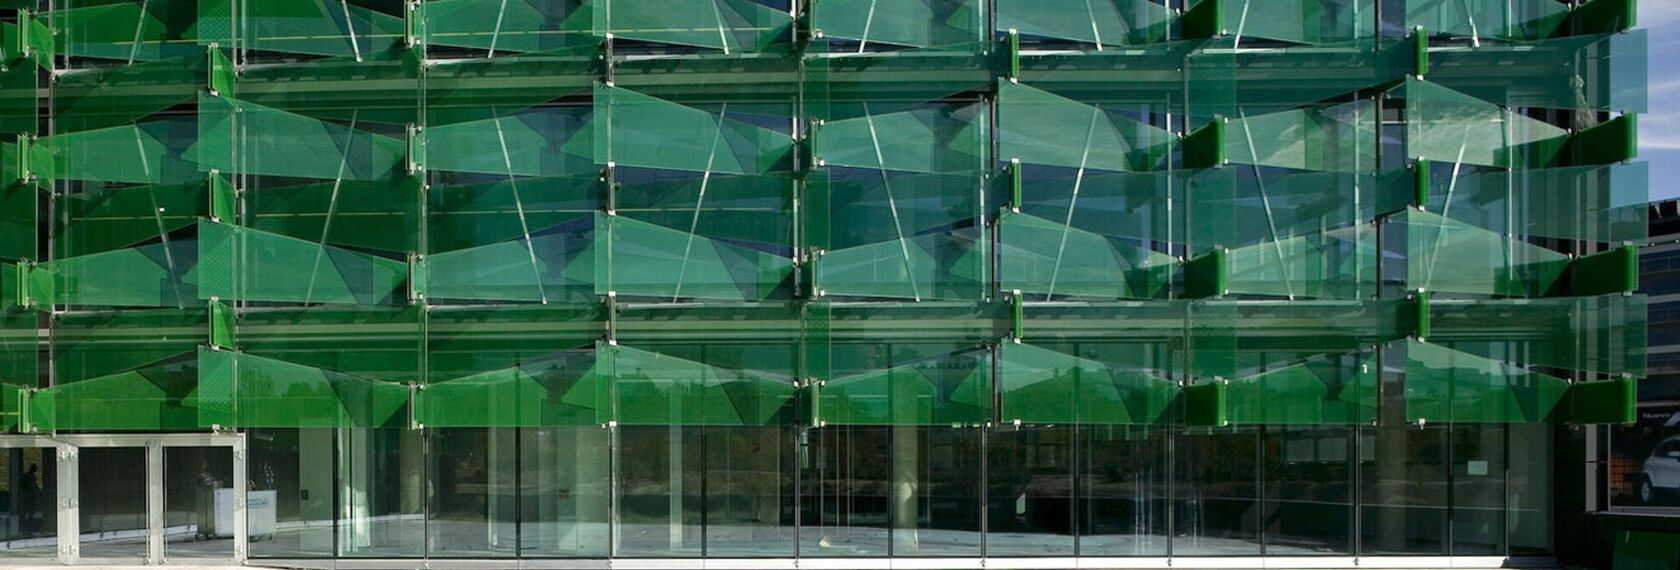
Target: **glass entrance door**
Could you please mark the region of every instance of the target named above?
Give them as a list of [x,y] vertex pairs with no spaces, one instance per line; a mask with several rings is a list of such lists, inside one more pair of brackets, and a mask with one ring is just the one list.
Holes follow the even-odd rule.
[[144,561],[148,559],[149,523],[147,499],[148,472],[146,447],[89,447],[78,450],[79,470],[78,492],[80,544],[79,555],[85,561]]
[[266,506],[251,506],[247,496],[244,434],[85,434],[0,436],[0,566],[58,564],[73,565],[236,564],[246,559],[249,520],[263,526],[265,535],[272,535],[274,528],[272,490]]

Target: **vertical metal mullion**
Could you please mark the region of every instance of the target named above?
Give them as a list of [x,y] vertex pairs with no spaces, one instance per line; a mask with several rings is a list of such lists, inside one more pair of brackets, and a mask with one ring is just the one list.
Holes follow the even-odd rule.
[[[620,523],[619,516],[619,487],[622,483],[619,471],[618,451],[621,444],[616,422],[610,421],[602,428],[608,430],[608,448],[607,452],[609,467],[607,529],[608,546],[606,555],[609,559],[617,557],[619,542],[618,534]],[[616,395],[611,398],[612,406],[616,406]]]
[[1176,464],[1178,456],[1177,441],[1183,428],[1179,426],[1163,430],[1166,435],[1165,447],[1166,495],[1166,506],[1165,510],[1166,524],[1165,532],[1166,548],[1165,554],[1171,561],[1176,549],[1176,503],[1178,487]]
[[1070,454],[1069,493],[1070,531],[1073,541],[1073,556],[1078,557],[1081,553],[1081,534],[1079,526],[1080,514],[1080,485],[1083,479],[1081,476],[1083,463],[1081,453],[1082,430],[1080,422],[1075,422],[1070,428],[1070,435],[1069,448]]
[[[709,471],[709,449],[710,431],[707,426],[702,425],[698,427],[700,431],[700,494],[699,499],[700,511],[699,515],[700,527],[700,553],[702,558],[706,558],[709,539],[708,532],[708,514],[709,508],[708,491],[711,475]],[[676,432],[677,438],[673,443],[681,447],[686,437],[686,430],[688,426],[680,426]],[[679,512],[674,514],[681,517],[680,506],[684,501],[679,497]],[[685,453],[682,460],[687,461],[688,457]],[[683,469],[680,464],[677,469]]]
[[514,519],[514,557],[519,558],[523,556],[523,537],[522,526],[524,521],[523,508],[523,452],[524,448],[522,442],[525,429],[517,426],[514,430],[514,454],[513,501]]
[[76,564],[79,560],[79,539],[80,535],[79,514],[79,450],[75,445],[61,443],[56,446],[57,470],[57,496],[58,562],[67,565]]
[[1455,487],[1456,474],[1454,468],[1456,457],[1455,424],[1449,420],[1443,428],[1445,437],[1446,500],[1445,511],[1446,519],[1443,538],[1445,554],[1449,557],[1453,556],[1456,550],[1455,529],[1457,509]]
[[[1349,553],[1357,559],[1363,549],[1363,533],[1362,516],[1363,510],[1362,443],[1363,437],[1362,426],[1355,425],[1349,428],[1350,440],[1345,447],[1351,462],[1349,487],[1350,491],[1349,499],[1351,510]],[[1380,387],[1380,368],[1378,374]]]
[[240,433],[232,446],[234,499],[233,508],[234,543],[233,560],[234,564],[241,564],[247,559],[249,550],[248,501],[248,491],[247,437],[245,433]]
[[[898,487],[895,480],[897,460],[894,443],[895,431],[900,428],[889,421],[885,429],[886,442],[887,492],[886,524],[887,528],[886,555],[890,560],[895,556],[897,537],[897,517],[896,494]],[[847,482],[851,482],[852,468],[851,445],[847,445]],[[846,524],[849,532],[851,508],[855,506],[850,493],[847,494],[848,507]],[[848,427],[843,429],[856,429]]]
[[164,519],[163,515],[164,505],[163,488],[164,484],[163,447],[159,441],[154,440],[147,443],[145,449],[146,470],[145,475],[147,536],[147,564],[162,564],[165,558],[163,535]]
[[1500,426],[1503,433],[1502,483],[1501,487],[1502,493],[1500,500],[1502,515],[1501,519],[1502,527],[1500,531],[1503,538],[1501,555],[1509,556],[1511,549],[1511,510],[1510,506],[1511,492],[1511,445],[1512,439],[1511,426],[1509,424]]
[[[1259,517],[1256,524],[1261,557],[1265,557],[1268,553],[1270,538],[1270,534],[1267,529],[1267,509],[1266,462],[1268,458],[1266,440],[1268,433],[1268,427],[1261,424],[1255,436],[1257,462],[1252,473],[1256,481],[1256,499],[1258,503],[1255,511]],[[1280,446],[1282,445],[1281,438],[1283,437],[1280,433]]]
[[[431,539],[430,526],[433,509],[434,494],[423,490],[427,485],[423,482],[422,496],[419,502],[421,521],[421,549],[420,560],[429,560],[431,552]],[[433,453],[431,448],[432,444],[431,429],[423,427],[419,429],[421,459],[420,463],[421,481],[429,483],[432,479],[431,466]],[[414,412],[415,392],[411,390],[409,404],[411,417]],[[485,458],[487,468],[489,461],[488,452]],[[400,452],[402,443],[399,439],[397,443]],[[370,442],[370,447],[375,446]],[[422,355],[426,352],[422,350]]]
[[[991,427],[983,425],[976,428],[980,430],[979,455],[979,463],[978,467],[980,472],[978,493],[980,533],[979,542],[979,555],[983,560],[987,556],[990,520],[989,474],[990,468],[989,454],[991,450],[989,444]],[[917,467],[922,468],[930,468],[926,463],[931,463],[931,448],[928,461]]]
[[340,557],[342,552],[341,538],[342,510],[344,502],[343,493],[344,479],[341,467],[341,456],[343,449],[341,439],[344,428],[332,428],[332,434],[330,446],[332,447],[330,465],[333,482],[331,489],[331,509],[333,520],[330,526],[332,539],[332,558],[336,559]]

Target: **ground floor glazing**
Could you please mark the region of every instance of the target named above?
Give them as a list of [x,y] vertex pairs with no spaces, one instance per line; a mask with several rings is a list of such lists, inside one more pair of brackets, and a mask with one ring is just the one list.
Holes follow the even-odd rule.
[[[1552,425],[1457,424],[1387,427],[1146,428],[1115,426],[862,426],[828,427],[590,426],[539,428],[381,429],[270,429],[223,435],[14,437],[0,455],[0,559],[63,559],[68,544],[79,560],[284,559],[658,559],[1432,556],[1545,556],[1551,552]],[[235,539],[235,518],[243,518],[247,542]],[[243,517],[231,505],[243,493]]]

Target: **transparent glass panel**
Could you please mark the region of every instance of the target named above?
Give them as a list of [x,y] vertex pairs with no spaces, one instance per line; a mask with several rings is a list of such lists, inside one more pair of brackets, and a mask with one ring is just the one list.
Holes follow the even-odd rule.
[[520,433],[515,429],[462,428],[433,430],[430,435],[429,465],[427,473],[431,489],[425,524],[429,557],[499,558],[515,556],[519,548],[517,481],[520,477]]
[[1243,428],[1199,433],[1192,431],[1178,433],[1176,443],[1172,503],[1175,533],[1172,539],[1172,550],[1175,556],[1255,556],[1261,554],[1262,506],[1260,501],[1261,435],[1258,429]]
[[784,558],[793,556],[795,549],[795,449],[792,444],[795,431],[792,427],[765,426],[761,427],[708,427],[705,431],[705,529],[706,557],[711,558]]
[[1451,520],[1452,536],[1451,552],[1456,556],[1497,555],[1506,552],[1507,536],[1506,428],[1499,425],[1471,425],[1452,426]]
[[829,426],[804,432],[801,448],[801,495],[800,556],[805,557],[856,557],[885,556],[888,552],[892,513],[890,444],[892,428],[865,426]]
[[1078,540],[1079,556],[1107,556],[1130,557],[1165,556],[1169,547],[1168,512],[1169,432],[1158,428],[1096,425],[1080,427],[1078,490]]
[[422,556],[426,537],[426,501],[425,440],[420,430],[354,428],[336,430],[338,457],[336,482],[339,488],[339,499],[336,525],[338,556],[350,558],[409,558]]
[[336,438],[333,430],[319,428],[289,429],[248,429],[249,450],[247,469],[249,478],[247,517],[251,558],[324,558],[334,556],[334,529],[337,492],[335,464]]
[[1262,518],[1265,522],[1266,553],[1270,556],[1307,556],[1351,553],[1353,549],[1354,507],[1354,460],[1355,430],[1347,427],[1285,427],[1268,429],[1262,438],[1264,501]]
[[1447,429],[1431,426],[1421,429],[1411,426],[1394,425],[1360,430],[1359,457],[1360,487],[1361,551],[1369,555],[1446,555],[1450,543],[1448,535],[1449,469],[1451,465]]
[[1001,428],[988,433],[987,450],[988,522],[986,538],[987,556],[1008,557],[1072,556],[1075,551],[1074,449],[1078,427]]
[[0,480],[0,524],[0,551],[7,559],[36,559],[49,560],[57,556],[57,528],[56,524],[57,484],[56,450],[51,448],[0,448],[0,472],[5,474]]
[[894,426],[891,431],[890,456],[892,489],[892,555],[907,557],[971,557],[979,555],[981,542],[981,474],[984,458],[981,454],[982,429],[972,428]]
[[599,558],[607,556],[611,550],[609,535],[609,513],[613,480],[610,431],[600,426],[527,428],[520,431],[519,476],[521,506],[519,511],[520,555],[524,557]]
[[618,431],[614,448],[616,455],[614,556],[644,558],[697,558],[703,556],[704,476],[705,470],[704,427],[665,426],[626,426]]

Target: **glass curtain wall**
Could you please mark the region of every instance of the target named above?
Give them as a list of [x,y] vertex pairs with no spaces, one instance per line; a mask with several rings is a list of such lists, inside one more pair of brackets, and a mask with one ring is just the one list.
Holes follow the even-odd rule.
[[[1645,34],[1606,0],[726,0],[0,0],[0,433],[26,435],[229,431],[249,436],[251,557],[263,559],[677,559],[1548,555],[1552,550],[1553,438],[1573,425],[1626,423],[1625,395],[1645,373],[1645,310],[1628,245],[1645,239],[1648,174],[1630,142],[1645,101]],[[83,557],[134,558],[144,518],[128,449],[82,455]],[[168,553],[224,553],[224,531],[203,513],[227,477],[185,450],[165,458]],[[13,449],[0,466],[0,552],[39,553],[57,474],[46,459]]]

